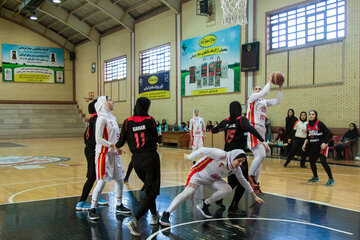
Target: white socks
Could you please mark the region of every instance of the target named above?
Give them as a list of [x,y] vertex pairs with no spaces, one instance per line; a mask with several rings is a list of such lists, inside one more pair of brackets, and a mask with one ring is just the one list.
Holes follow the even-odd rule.
[[98,180],[93,192],[92,196],[91,207],[91,208],[95,208],[100,195],[103,190],[105,186],[105,181],[101,179],[102,180]]
[[116,201],[116,205],[119,206],[120,206],[122,202],[123,188],[123,180],[115,180],[115,185]]

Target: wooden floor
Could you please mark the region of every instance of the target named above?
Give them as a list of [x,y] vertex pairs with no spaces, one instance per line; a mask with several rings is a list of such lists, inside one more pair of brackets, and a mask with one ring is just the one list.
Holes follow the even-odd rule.
[[[81,195],[82,188],[86,178],[86,162],[83,151],[84,146],[82,138],[63,138],[59,139],[44,139],[8,140],[0,142],[9,142],[24,145],[26,147],[0,147],[0,157],[15,156],[55,156],[72,158],[68,161],[44,164],[40,165],[44,168],[26,169],[19,170],[12,166],[0,167],[0,204],[6,204],[10,202],[23,202],[77,196]],[[330,165],[336,182],[334,187],[324,187],[328,177],[319,163],[318,168],[320,183],[308,183],[307,179],[312,176],[310,168],[305,169],[299,168],[299,161],[292,161],[287,168],[283,168],[284,159],[268,158],[263,163],[260,181],[262,189],[266,193],[310,201],[321,202],[322,204],[360,211],[360,168],[358,163],[352,162],[354,166]],[[173,148],[159,147],[159,153],[161,158],[162,180],[161,187],[183,185],[192,163],[183,161],[183,153],[189,153],[189,150]],[[125,189],[134,190],[139,189],[142,185],[134,171]],[[126,171],[131,155],[126,147],[127,153],[122,156],[124,169]],[[112,182],[105,186],[104,192],[112,192],[114,186]],[[251,162],[253,156],[248,156]]]

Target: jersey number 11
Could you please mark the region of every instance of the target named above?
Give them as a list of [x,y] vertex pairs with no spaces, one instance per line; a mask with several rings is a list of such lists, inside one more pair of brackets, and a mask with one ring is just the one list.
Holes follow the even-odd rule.
[[[134,133],[134,138],[135,136],[137,146],[136,146],[139,150],[139,148],[144,146],[145,142],[145,133],[143,132],[139,132],[141,133]],[[140,134],[140,139],[139,137]],[[141,144],[140,142],[141,140]]]

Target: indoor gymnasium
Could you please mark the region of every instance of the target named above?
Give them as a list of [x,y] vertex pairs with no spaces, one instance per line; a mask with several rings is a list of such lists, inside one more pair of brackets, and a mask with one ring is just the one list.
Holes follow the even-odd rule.
[[0,41],[1,45],[0,94],[0,239],[111,239],[265,239],[355,239],[360,239],[360,146],[359,139],[360,107],[360,1],[353,0],[50,0],[0,0]]

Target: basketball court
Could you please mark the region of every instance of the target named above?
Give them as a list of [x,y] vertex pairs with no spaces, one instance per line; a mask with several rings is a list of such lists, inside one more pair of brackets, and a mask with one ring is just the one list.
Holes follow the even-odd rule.
[[[135,215],[145,194],[142,190],[143,184],[134,170],[125,184],[123,197],[115,196],[115,181],[108,182],[100,195],[109,202],[107,206],[97,206],[95,211],[75,211],[85,184],[88,165],[84,153],[83,134],[90,116],[87,112],[89,103],[100,96],[107,96],[105,104],[111,98],[114,104],[114,129],[133,114],[136,100],[141,97],[152,99],[149,114],[156,120],[167,119],[169,128],[192,119],[195,108],[206,121],[221,121],[229,116],[229,104],[237,100],[242,109],[237,117],[251,109],[248,98],[267,86],[267,93],[253,102],[280,98],[278,102],[257,109],[258,120],[250,119],[252,125],[264,128],[259,122],[271,119],[273,135],[284,125],[287,109],[295,109],[296,114],[317,109],[319,117],[340,141],[350,123],[360,124],[360,51],[359,42],[360,2],[347,0],[300,0],[292,1],[270,0],[74,0],[0,0],[1,57],[0,104],[0,239],[59,239],[124,240],[133,239],[212,240],[233,239],[276,240],[281,239],[360,240],[360,143],[348,140],[344,160],[327,159],[336,183],[325,187],[328,177],[319,160],[317,163],[319,182],[308,182],[313,175],[308,158],[305,167],[301,169],[299,160],[292,160],[288,166],[283,166],[287,158],[278,153],[286,147],[283,141],[271,142],[275,151],[266,153],[266,159],[262,162],[259,183],[264,194],[264,204],[256,203],[249,193],[244,193],[238,207],[247,213],[240,216],[227,213],[235,190],[223,199],[224,208],[213,202],[209,209],[213,218],[205,218],[195,205],[213,193],[206,189],[203,196],[197,191],[192,198],[185,201],[170,215],[170,226],[150,225],[151,215],[150,210],[138,221],[140,237],[133,236],[126,225]],[[167,125],[163,131],[164,143],[158,147],[161,164],[161,190],[155,202],[160,215],[167,210],[173,199],[182,192],[193,163],[184,159],[184,154],[190,154],[190,135],[184,132],[171,135]],[[223,149],[225,135],[209,133],[203,145]],[[128,169],[132,155],[126,143],[121,156],[124,171]],[[116,212],[116,204],[122,203],[132,210],[132,215],[123,215]],[[250,166],[255,157],[249,150],[247,156]],[[92,213],[98,214],[99,221],[89,220]],[[93,187],[86,202],[91,204]],[[145,130],[145,124],[137,129]],[[137,149],[139,141],[136,133]]]
[[[264,162],[262,175],[260,180],[262,188],[265,193],[263,205],[256,204],[250,195],[245,194],[240,203],[240,208],[247,211],[247,216],[229,216],[226,211],[233,195],[228,196],[224,201],[225,209],[219,207],[215,204],[211,205],[210,212],[214,215],[214,219],[205,219],[196,208],[196,204],[189,199],[173,212],[170,219],[171,228],[149,225],[150,217],[149,213],[140,223],[141,235],[140,239],[230,239],[359,239],[359,230],[360,193],[356,187],[360,182],[360,165],[353,161],[343,164],[336,162],[332,167],[337,184],[330,188],[324,186],[327,178],[325,172],[319,170],[320,182],[311,184],[306,181],[311,175],[310,169],[299,168],[299,161],[292,161],[287,168],[283,168],[284,159],[269,156]],[[134,239],[124,224],[130,220],[129,216],[116,215],[115,208],[114,183],[107,184],[102,196],[109,201],[109,207],[98,207],[100,218],[98,224],[87,221],[87,212],[75,211],[75,206],[79,199],[85,179],[86,160],[82,152],[84,146],[81,138],[60,139],[14,140],[6,141],[0,157],[17,155],[22,156],[54,156],[26,164],[14,161],[8,166],[0,166],[1,220],[0,238],[5,239]],[[189,153],[189,150],[166,147],[160,147],[162,178],[160,195],[157,199],[157,208],[160,213],[166,210],[175,196],[182,191],[191,164],[183,159],[183,153]],[[124,203],[136,211],[142,193],[138,190],[143,186],[133,171],[127,184],[125,184]],[[122,156],[125,169],[129,162],[131,154],[126,154]],[[18,164],[29,167],[23,169],[15,168]],[[249,156],[250,162],[253,156]],[[208,196],[210,192],[204,192]]]

